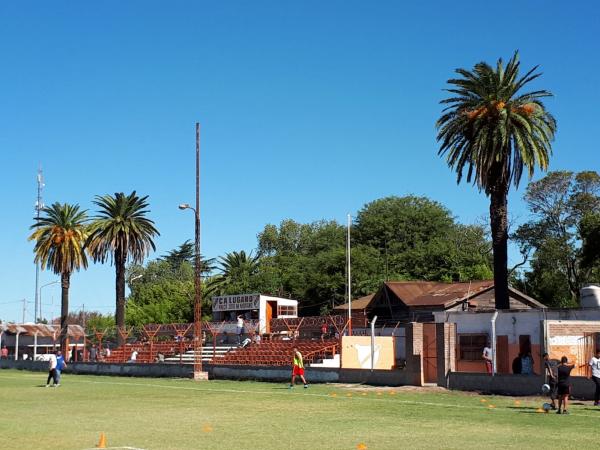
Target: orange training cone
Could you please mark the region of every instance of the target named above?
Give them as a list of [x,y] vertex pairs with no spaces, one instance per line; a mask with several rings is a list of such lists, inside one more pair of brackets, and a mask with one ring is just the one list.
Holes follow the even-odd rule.
[[97,448],[105,449],[106,447],[106,438],[104,433],[101,433],[99,442],[96,447]]

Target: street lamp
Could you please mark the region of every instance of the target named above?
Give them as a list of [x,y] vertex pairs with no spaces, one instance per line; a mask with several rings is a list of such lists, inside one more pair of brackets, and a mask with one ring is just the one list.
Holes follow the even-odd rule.
[[42,290],[44,287],[59,283],[61,281],[59,280],[55,280],[55,281],[42,285],[39,290],[39,317],[35,318],[36,324],[42,317]]
[[182,203],[177,207],[181,210],[191,209],[195,215],[195,256],[194,279],[195,290],[194,303],[194,334],[193,338],[194,356],[194,380],[208,380],[208,373],[203,371],[202,362],[202,344],[201,321],[201,278],[200,245],[200,149],[200,128],[199,123],[196,123],[196,203],[195,208],[186,203]]

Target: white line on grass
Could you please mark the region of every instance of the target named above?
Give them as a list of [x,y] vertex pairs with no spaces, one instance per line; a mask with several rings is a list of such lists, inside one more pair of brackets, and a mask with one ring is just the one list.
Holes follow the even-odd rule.
[[[159,388],[194,391],[210,393],[227,393],[281,395],[289,396],[290,392],[286,390],[282,392],[258,390],[229,389],[219,388],[204,388],[184,386],[171,386],[153,383],[125,382],[103,381],[82,380],[69,377],[68,383],[91,384],[101,384],[119,386],[130,386]],[[323,394],[303,392],[303,396],[349,400],[354,399],[366,401],[373,400],[387,402],[394,402],[404,404],[429,406],[451,408],[458,408],[476,410],[491,410],[511,413],[515,412],[509,407],[502,407],[488,408],[483,406],[463,405],[443,403],[418,401],[414,400],[400,400],[397,395],[394,399],[387,397],[360,396],[354,395],[351,397],[344,396],[334,397],[329,394]],[[32,374],[25,374],[21,377],[7,376],[0,374],[0,378],[13,379],[21,379],[24,377],[40,378]],[[585,417],[600,418],[600,415],[593,415],[578,413],[573,415]]]

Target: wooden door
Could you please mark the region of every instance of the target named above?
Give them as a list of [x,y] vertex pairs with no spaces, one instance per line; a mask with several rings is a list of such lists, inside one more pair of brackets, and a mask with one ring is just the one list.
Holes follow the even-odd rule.
[[496,367],[497,373],[506,374],[510,373],[509,358],[509,354],[508,335],[498,335],[496,342]]
[[273,317],[273,307],[272,303],[274,302],[267,301],[266,304],[266,333],[270,335],[270,323]]
[[436,332],[436,323],[424,323],[423,328],[423,379],[425,383],[437,383],[437,355]]

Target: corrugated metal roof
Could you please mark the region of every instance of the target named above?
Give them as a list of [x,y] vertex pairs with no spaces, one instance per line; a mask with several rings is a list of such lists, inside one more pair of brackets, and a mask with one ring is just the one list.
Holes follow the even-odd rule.
[[[37,332],[38,336],[50,337],[54,337],[58,338],[60,334],[60,326],[56,325],[40,324],[27,323],[23,324],[5,324],[5,331],[15,334],[19,333],[34,336]],[[85,330],[79,325],[68,325],[68,336],[77,339],[81,338],[85,336]]]
[[460,283],[424,282],[416,281],[389,282],[385,283],[386,287],[390,289],[403,303],[410,307],[417,307],[421,306],[428,307],[445,307],[451,304],[473,296],[473,295],[489,289],[494,286],[493,280],[479,281]]
[[[352,301],[352,310],[359,310],[364,309],[368,307],[375,294],[369,294],[369,295],[362,297]],[[348,303],[334,307],[336,308],[333,309],[338,310],[347,310],[348,308]]]

